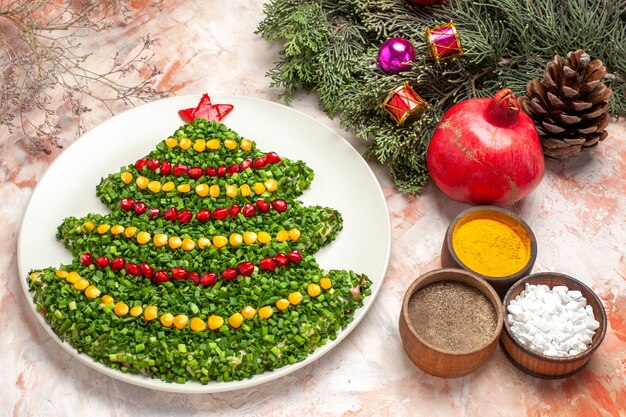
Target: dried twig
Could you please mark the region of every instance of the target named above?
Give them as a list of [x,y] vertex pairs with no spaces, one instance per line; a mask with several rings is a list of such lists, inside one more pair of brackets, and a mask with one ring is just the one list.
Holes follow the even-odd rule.
[[[30,151],[50,153],[55,148],[60,148],[60,116],[56,113],[60,101],[70,108],[77,135],[84,131],[82,115],[90,111],[93,104],[102,104],[113,114],[113,104],[133,105],[140,101],[146,101],[165,96],[168,92],[157,92],[151,84],[160,71],[149,62],[152,58],[151,48],[156,40],[149,35],[141,38],[142,43],[134,54],[128,57],[122,57],[118,54],[110,58],[112,64],[104,71],[98,72],[91,69],[90,63],[95,60],[95,54],[85,52],[80,40],[91,33],[106,31],[115,24],[126,19],[130,12],[122,0],[111,0],[104,2],[97,0],[68,0],[53,2],[45,0],[0,0],[0,123],[23,145]],[[104,61],[103,57],[97,56],[100,62]]]

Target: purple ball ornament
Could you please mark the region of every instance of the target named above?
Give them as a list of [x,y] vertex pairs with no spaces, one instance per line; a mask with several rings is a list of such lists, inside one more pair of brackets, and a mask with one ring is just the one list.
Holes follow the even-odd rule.
[[401,72],[410,70],[411,68],[410,62],[415,60],[416,54],[414,47],[409,41],[403,38],[396,37],[386,40],[379,49],[377,61],[378,66],[387,74],[396,74]]

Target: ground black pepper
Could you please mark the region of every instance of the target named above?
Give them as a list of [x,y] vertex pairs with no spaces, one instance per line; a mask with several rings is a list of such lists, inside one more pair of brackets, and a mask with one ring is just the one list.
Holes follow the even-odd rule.
[[443,281],[429,284],[415,292],[410,298],[408,306],[409,319],[417,334],[425,341],[437,348],[455,352],[467,352],[478,348],[486,343],[493,335],[497,325],[497,316],[494,307],[484,294],[474,287],[458,281]]

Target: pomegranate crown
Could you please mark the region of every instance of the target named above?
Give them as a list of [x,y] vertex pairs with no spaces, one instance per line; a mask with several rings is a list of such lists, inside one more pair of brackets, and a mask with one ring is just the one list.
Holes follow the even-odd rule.
[[487,116],[490,122],[495,125],[504,127],[513,124],[517,122],[520,109],[514,94],[509,88],[504,88],[496,93],[491,100],[486,110],[487,112]]

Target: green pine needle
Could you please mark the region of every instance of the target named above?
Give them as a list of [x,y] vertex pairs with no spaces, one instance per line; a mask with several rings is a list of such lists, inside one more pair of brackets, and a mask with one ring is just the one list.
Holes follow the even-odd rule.
[[[276,64],[268,73],[274,87],[284,88],[283,97],[287,103],[298,90],[317,93],[322,108],[331,118],[340,115],[341,125],[358,137],[369,141],[367,155],[387,165],[396,186],[404,193],[419,193],[428,181],[425,159],[426,147],[440,117],[456,102],[475,97],[487,97],[506,86],[519,95],[524,93],[529,80],[542,76],[547,62],[557,54],[564,56],[572,50],[583,49],[594,59],[601,59],[608,70],[604,80],[613,90],[609,108],[612,116],[626,115],[626,3],[613,0],[447,0],[444,5],[416,6],[404,0],[273,0],[265,5],[265,17],[257,30],[266,40],[282,42],[283,49]],[[380,106],[389,91],[407,80],[431,106],[421,120],[406,127],[399,127]],[[454,19],[465,51],[462,57],[452,62],[436,63],[428,55],[424,38],[425,28],[437,26]],[[392,36],[408,38],[416,48],[417,58],[410,71],[395,75],[386,75],[375,65],[379,45]]]

